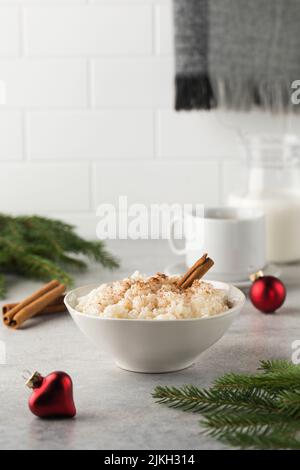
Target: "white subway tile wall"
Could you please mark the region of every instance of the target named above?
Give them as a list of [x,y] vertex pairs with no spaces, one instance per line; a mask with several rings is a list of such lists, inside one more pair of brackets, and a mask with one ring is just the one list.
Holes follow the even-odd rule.
[[[96,163],[94,170],[94,182],[96,202],[104,200],[108,203],[113,204],[118,204],[118,195],[126,194],[128,197],[128,203],[131,204],[135,203],[156,204],[163,202],[168,204],[177,203],[197,203],[205,200],[206,203],[214,205],[218,203],[218,167],[216,162],[191,162],[187,164],[184,162],[175,162],[171,165],[167,162],[160,161],[156,162],[123,162],[118,165],[111,163]],[[129,179],[131,184],[127,184]]]
[[19,213],[40,213],[77,221],[82,233],[94,235],[96,209],[99,203],[116,202],[119,195],[128,195],[130,202],[148,203],[167,202],[221,204],[240,176],[240,148],[234,127],[224,125],[223,119],[215,112],[176,113],[173,109],[174,92],[173,87],[174,73],[172,13],[171,0],[0,0],[0,79],[6,82],[6,103],[0,105],[0,211]]
[[61,164],[59,167],[55,164],[48,164],[25,165],[19,164],[3,164],[0,173],[0,189],[1,211],[16,213],[25,212],[31,214],[35,212],[49,212],[58,210],[74,212],[88,210],[90,202],[89,187],[90,176],[89,168],[83,164]]
[[116,111],[106,110],[54,111],[28,112],[26,129],[27,137],[27,151],[29,159],[58,160],[78,160],[87,161],[93,159],[138,159],[153,158],[153,115],[151,110],[141,110],[121,109]]
[[[23,156],[23,132],[22,113],[19,111],[2,111],[0,106],[0,172],[2,175],[3,171],[1,167],[3,161],[7,161],[22,160]],[[9,185],[10,183],[7,179],[5,185]]]
[[172,17],[171,2],[168,2],[168,5],[156,5],[154,12],[155,36],[154,38],[155,48],[158,54],[165,55],[171,55],[173,52],[173,36]]
[[16,7],[9,7],[1,5],[0,24],[0,57],[16,57],[20,52],[21,35],[20,26],[20,18],[19,9]]
[[158,112],[158,125],[160,133],[159,144],[159,155],[161,158],[174,159],[181,159],[182,157],[191,158],[218,158],[235,157],[239,155],[240,150],[237,136],[232,130],[225,127],[218,119],[218,113],[208,112],[210,113],[200,112],[196,113],[184,112],[176,113],[171,110],[162,110]]
[[87,66],[85,60],[41,59],[37,59],[39,60],[22,58],[14,60],[0,60],[0,77],[6,84],[6,106],[20,108],[26,107],[51,108],[56,107],[60,108],[79,107],[86,108],[88,92],[87,87]]
[[131,109],[134,107],[138,108],[145,107],[157,109],[164,107],[171,108],[173,103],[173,60],[170,58],[153,57],[106,59],[95,59],[92,63],[92,89],[93,105],[96,107],[108,107],[118,108],[123,107]]
[[29,56],[75,56],[116,55],[135,55],[152,54],[152,17],[151,6],[141,5],[127,6],[123,0],[119,5],[69,6],[51,7],[53,6],[29,7],[24,8],[24,23],[25,35],[24,39],[25,53]]

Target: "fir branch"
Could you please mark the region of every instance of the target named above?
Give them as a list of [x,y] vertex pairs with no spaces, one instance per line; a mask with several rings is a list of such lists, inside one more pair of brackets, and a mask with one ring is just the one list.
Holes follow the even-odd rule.
[[206,413],[210,412],[218,413],[222,411],[256,410],[260,409],[266,412],[276,410],[276,400],[268,393],[264,391],[255,390],[223,390],[211,387],[209,390],[204,389],[200,389],[192,385],[186,385],[180,388],[174,387],[156,387],[153,394],[153,398],[159,403],[167,405],[168,407],[181,409],[184,411],[189,411]]
[[277,412],[270,413],[269,411],[253,410],[250,411],[242,409],[242,412],[228,411],[224,413],[220,412],[217,416],[211,413],[206,414],[204,419],[201,421],[201,425],[207,429],[210,435],[217,437],[222,433],[233,432],[239,432],[248,429],[256,428],[257,433],[268,426],[275,426],[284,428],[286,426],[292,427],[294,431],[300,430],[300,422],[295,421],[291,416]]
[[152,394],[156,402],[185,411],[200,412],[203,417],[201,423],[204,433],[231,445],[244,448],[276,449],[281,448],[300,449],[300,367],[287,361],[262,361],[259,368],[265,373],[255,374],[227,374],[216,381],[210,389],[201,389],[192,385],[187,385],[180,387],[157,386]]
[[50,260],[34,255],[25,253],[24,255],[19,257],[16,261],[15,269],[18,274],[26,275],[26,277],[37,279],[45,280],[56,279],[67,286],[71,286],[73,282],[71,276],[69,275],[58,266]]
[[[20,216],[16,217],[0,214],[0,270],[2,274],[9,273],[14,273],[28,277],[46,280],[55,278],[68,285],[72,283],[72,278],[67,271],[82,270],[87,267],[84,257],[101,264],[105,267],[112,269],[118,267],[118,261],[105,248],[104,241],[88,241],[83,239],[75,233],[73,226],[58,220],[37,216]],[[0,278],[0,297],[5,296],[4,281]]]
[[101,263],[105,267],[109,269],[113,269],[119,267],[119,261],[107,251],[102,241],[86,241],[79,252],[87,256],[96,262]]
[[218,438],[224,443],[232,446],[241,448],[270,450],[281,449],[300,449],[300,441],[289,433],[284,433],[284,429],[273,428],[267,432],[258,433],[257,429],[249,430],[242,432],[234,432],[229,434],[219,435]]
[[297,365],[294,364],[285,360],[282,360],[278,359],[276,360],[264,360],[260,361],[260,367],[257,369],[263,371],[266,373],[271,373],[284,371],[288,370],[297,369]]
[[78,271],[83,271],[87,268],[87,264],[82,260],[73,257],[65,254],[61,254],[59,260],[61,264],[69,270]]
[[27,232],[29,227],[30,241],[35,242],[37,237],[39,239],[49,240],[50,246],[55,244],[53,252],[58,254],[61,253],[66,252],[78,254],[82,254],[95,261],[101,264],[105,267],[111,269],[117,268],[119,264],[115,257],[110,254],[105,248],[103,241],[91,241],[85,240],[78,236],[74,231],[74,227],[70,225],[58,220],[35,216],[31,217],[20,217],[19,220],[25,228]]
[[6,292],[6,285],[5,278],[3,274],[0,274],[0,298],[3,298],[5,296]]
[[299,389],[297,390],[292,391],[288,390],[284,390],[278,393],[278,395],[280,402],[279,406],[282,413],[288,416],[295,418],[300,418],[300,382],[299,385]]
[[224,443],[243,448],[244,447],[250,447],[264,449],[286,448],[295,449],[300,448],[300,442],[295,436],[300,427],[294,424],[281,422],[274,422],[269,418],[269,422],[263,423],[267,421],[267,417],[263,415],[261,422],[262,423],[252,424],[251,421],[247,424],[239,425],[235,426],[230,423],[226,426],[220,426],[219,420],[205,420],[200,423],[205,429],[203,433],[205,435],[218,439]]
[[287,389],[294,390],[299,388],[300,380],[300,366],[295,366],[293,367],[287,367],[275,372],[269,372],[265,374],[253,374],[253,375],[229,373],[220,378],[215,381],[214,386],[218,388],[245,389],[258,387],[271,390],[283,390]]

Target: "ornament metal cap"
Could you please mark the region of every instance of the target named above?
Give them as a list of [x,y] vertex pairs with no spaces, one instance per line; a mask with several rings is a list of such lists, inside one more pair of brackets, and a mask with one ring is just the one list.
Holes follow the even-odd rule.
[[261,270],[257,271],[257,272],[250,275],[249,278],[252,282],[254,282],[258,279],[264,276],[264,274],[262,270]]
[[28,379],[25,384],[27,387],[33,389],[39,387],[43,379],[42,375],[39,372],[35,371]]

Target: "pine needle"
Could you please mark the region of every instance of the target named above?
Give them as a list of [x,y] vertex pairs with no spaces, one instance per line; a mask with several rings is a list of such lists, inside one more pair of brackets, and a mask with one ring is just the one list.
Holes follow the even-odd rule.
[[261,361],[259,369],[264,372],[257,374],[227,374],[215,381],[212,387],[208,389],[201,389],[192,385],[185,385],[180,387],[157,386],[152,395],[156,402],[174,408],[199,413],[203,416],[201,423],[204,433],[232,446],[243,448],[276,449],[300,449],[300,366],[284,360],[275,361]]
[[3,274],[0,274],[0,298],[3,298],[5,296],[6,292],[6,285],[5,278]]
[[275,390],[283,390],[290,389],[292,390],[299,387],[299,383],[297,383],[297,379],[300,380],[300,370],[286,369],[279,372],[271,372],[267,374],[245,375],[230,373],[217,380],[214,384],[216,388],[231,389],[244,389],[261,388],[274,391]]
[[61,221],[39,216],[20,216],[16,217],[0,214],[0,299],[5,296],[5,273],[12,273],[41,280],[47,280],[56,279],[70,286],[73,280],[70,271],[83,270],[87,267],[84,257],[100,264],[106,268],[113,269],[118,267],[118,260],[105,249],[104,241],[90,241],[83,239],[76,234],[74,227]]
[[300,441],[288,433],[284,434],[283,429],[274,429],[274,428],[265,432],[259,432],[255,429],[251,431],[247,429],[245,431],[237,432],[219,436],[219,439],[226,444],[241,448],[254,449],[272,450],[279,449],[300,449]]
[[293,370],[295,369],[294,364],[284,360],[276,359],[278,360],[264,360],[260,361],[260,366],[257,370],[261,370],[267,373],[274,372],[279,372],[289,370]]

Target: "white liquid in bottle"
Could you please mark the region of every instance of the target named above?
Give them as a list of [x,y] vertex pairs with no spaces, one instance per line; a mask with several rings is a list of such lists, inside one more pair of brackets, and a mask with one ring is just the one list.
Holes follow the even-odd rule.
[[[248,187],[246,194],[242,195],[231,195],[228,200],[230,206],[241,207],[258,208],[264,211],[266,215],[266,246],[267,258],[269,262],[286,263],[300,261],[300,177],[299,173],[298,160],[295,156],[295,152],[292,155],[288,152],[289,148],[285,146],[285,152],[277,148],[272,147],[270,152],[270,143],[268,140],[268,152],[262,152],[258,157],[256,152],[254,161],[250,161]],[[272,146],[278,144],[278,142],[272,140]],[[295,144],[291,150],[295,150]],[[262,148],[265,151],[266,147]]]

